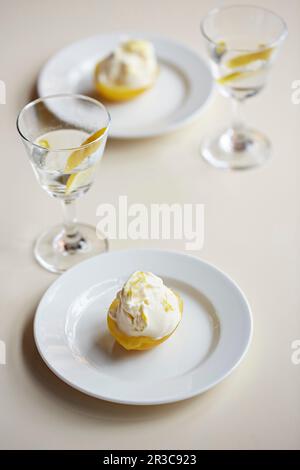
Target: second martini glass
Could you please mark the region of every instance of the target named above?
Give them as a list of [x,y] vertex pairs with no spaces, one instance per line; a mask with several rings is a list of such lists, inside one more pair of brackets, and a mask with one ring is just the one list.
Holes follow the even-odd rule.
[[109,114],[103,105],[94,99],[82,95],[62,94],[38,99],[26,105],[21,111],[17,120],[17,127],[28,154],[30,162],[38,181],[43,189],[51,196],[60,200],[63,212],[64,223],[46,230],[37,240],[34,249],[35,257],[42,266],[53,272],[62,272],[84,259],[107,250],[107,239],[97,236],[95,227],[77,223],[75,208],[75,200],[88,191],[94,179],[96,167],[104,152],[110,121]]
[[270,154],[270,141],[260,132],[246,127],[243,122],[240,109],[241,105],[246,99],[259,93],[265,85],[272,65],[275,59],[280,46],[287,35],[287,28],[285,22],[274,13],[263,8],[251,6],[242,5],[217,8],[211,11],[203,20],[201,26],[202,33],[206,41],[212,70],[217,86],[222,94],[231,98],[234,104],[234,118],[231,126],[217,134],[207,138],[202,142],[201,152],[204,158],[212,165],[221,168],[243,169],[261,165],[266,161]]

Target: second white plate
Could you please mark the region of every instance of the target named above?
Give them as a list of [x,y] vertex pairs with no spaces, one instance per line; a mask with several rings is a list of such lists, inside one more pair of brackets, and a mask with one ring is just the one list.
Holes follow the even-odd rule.
[[117,104],[106,104],[112,118],[110,136],[117,138],[140,138],[161,135],[182,127],[199,116],[207,103],[212,91],[213,81],[208,66],[198,54],[188,47],[178,42],[157,36],[143,33],[110,33],[87,38],[72,44],[59,52],[48,61],[40,73],[38,80],[38,92],[40,96],[61,93],[77,93],[97,97],[93,83],[93,71],[96,63],[108,54],[123,40],[130,37],[140,37],[151,41],[154,45],[159,60],[160,72],[156,85],[149,91],[130,102]]
[[[167,403],[189,398],[211,388],[227,376],[238,364],[246,352],[251,338],[252,328],[251,312],[246,299],[234,282],[219,270],[197,258],[178,253],[152,250],[130,250],[119,252],[110,252],[90,259],[76,266],[58,278],[42,298],[35,317],[34,330],[35,339],[39,352],[51,370],[63,380],[78,390],[95,397],[114,402],[139,405]],[[184,303],[183,318],[175,332],[166,342],[148,351],[126,351],[114,341],[107,329],[106,320],[107,310],[116,293],[130,274],[137,270],[151,271],[162,277],[166,284],[173,288],[182,296]]]

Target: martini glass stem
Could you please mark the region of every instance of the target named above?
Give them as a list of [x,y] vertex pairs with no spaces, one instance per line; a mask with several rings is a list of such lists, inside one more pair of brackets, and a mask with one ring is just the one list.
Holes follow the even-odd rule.
[[64,227],[64,249],[67,251],[72,251],[77,250],[81,240],[81,235],[79,231],[77,223],[76,210],[75,202],[73,201],[62,200],[63,221]]
[[242,110],[243,104],[243,100],[235,99],[234,97],[233,102],[233,118],[232,125],[227,134],[225,141],[225,145],[229,152],[244,152],[247,148],[249,144],[249,139],[247,138],[247,134],[245,130],[244,120]]
[[242,100],[234,99],[233,100],[233,106],[232,104],[233,112],[233,123],[232,125],[233,129],[237,131],[237,132],[241,132],[244,128],[243,103],[244,104]]

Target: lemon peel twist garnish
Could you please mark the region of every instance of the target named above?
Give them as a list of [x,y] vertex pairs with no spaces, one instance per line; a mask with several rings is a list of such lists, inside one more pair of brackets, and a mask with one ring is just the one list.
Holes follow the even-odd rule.
[[245,72],[240,71],[238,72],[234,72],[224,76],[222,76],[216,79],[216,82],[221,85],[227,85],[227,84],[237,80],[248,78],[250,75],[250,77],[256,74],[258,72],[256,71],[243,71]]
[[70,175],[66,183],[65,192],[66,195],[70,194],[70,192],[79,187],[82,186],[89,181],[93,174],[95,170],[95,166],[88,168],[87,169]]
[[218,58],[220,58],[225,52],[227,48],[226,45],[225,41],[220,41],[216,44],[215,51],[215,52]]
[[40,146],[46,149],[50,149],[50,145],[48,141],[49,140],[43,139],[42,139],[37,142],[39,146]]
[[[66,165],[64,169],[64,173],[68,173],[79,166],[83,161],[91,155],[98,150],[101,144],[102,140],[95,142],[94,141],[98,139],[104,134],[107,128],[105,127],[100,129],[88,137],[81,145],[82,146],[90,144],[87,148],[80,149],[80,148],[71,153],[71,154],[68,158]],[[83,184],[90,179],[95,169],[94,167],[90,167],[85,170],[77,172],[70,175],[67,180],[65,190],[65,194],[68,195],[72,191]]]
[[250,64],[256,61],[260,60],[267,61],[271,56],[274,50],[274,48],[267,48],[262,50],[250,53],[244,54],[239,55],[227,61],[225,65],[227,67],[232,69],[242,67]]
[[93,142],[100,138],[105,132],[107,128],[105,127],[98,130],[87,138],[83,143],[82,141],[81,147],[89,144],[93,144],[85,148],[80,148],[72,152],[67,161],[64,171],[66,173],[68,173],[80,165],[85,159],[91,155],[96,151],[97,151],[101,144],[101,140],[94,143]]

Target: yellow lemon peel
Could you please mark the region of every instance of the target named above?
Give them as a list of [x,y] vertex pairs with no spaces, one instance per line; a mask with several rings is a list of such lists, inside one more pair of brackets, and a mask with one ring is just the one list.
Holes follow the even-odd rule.
[[65,194],[67,195],[79,187],[84,185],[84,184],[89,182],[94,172],[95,168],[96,167],[91,167],[87,169],[86,170],[71,174],[68,178],[65,189]]
[[148,319],[145,313],[144,314],[144,310],[141,315],[142,318],[146,326],[148,325]]
[[171,304],[166,300],[168,299],[163,299],[162,302],[163,307],[165,311],[165,312],[174,311],[174,309]]
[[42,139],[37,142],[39,146],[44,147],[42,148],[50,149],[50,145],[48,141],[46,139]]
[[145,41],[139,40],[130,40],[123,44],[123,48],[125,51],[137,53],[143,55],[147,49],[147,44]]
[[87,138],[84,142],[82,142],[81,146],[92,144],[85,148],[79,148],[72,152],[68,158],[64,171],[65,173],[69,173],[77,167],[88,157],[98,150],[103,140],[98,140],[105,132],[107,128],[105,127],[98,130]]
[[267,48],[260,51],[244,54],[239,55],[231,59],[226,62],[226,67],[233,69],[245,66],[259,60],[267,61],[270,57],[272,54],[274,50],[274,48]]
[[[82,146],[90,144],[87,148],[80,149],[80,148],[71,153],[71,154],[68,158],[64,171],[66,173],[68,173],[77,167],[87,158],[91,155],[98,150],[102,142],[102,140],[94,142],[96,140],[100,138],[105,132],[107,128],[105,127],[100,129],[88,137],[81,145]],[[65,189],[65,194],[68,194],[75,189],[82,185],[89,180],[93,173],[95,168],[91,166],[90,168],[70,175],[67,181]]]
[[216,46],[215,48],[215,52],[218,57],[221,57],[224,53],[226,50],[226,45],[225,41],[219,41]]
[[244,79],[250,77],[248,76],[252,76],[257,72],[255,71],[247,71],[243,72],[234,72],[230,74],[217,78],[216,81],[218,84],[225,85],[234,81]]

